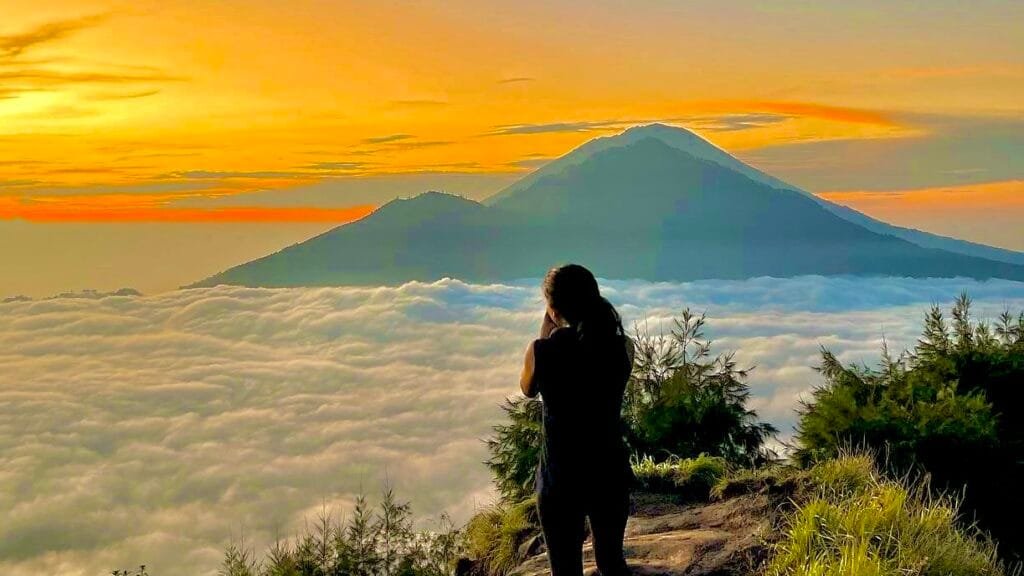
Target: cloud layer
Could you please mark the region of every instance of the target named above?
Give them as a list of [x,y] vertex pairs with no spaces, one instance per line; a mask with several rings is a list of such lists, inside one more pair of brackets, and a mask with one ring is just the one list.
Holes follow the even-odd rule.
[[[361,489],[374,493],[386,476],[427,521],[445,509],[461,520],[491,496],[482,439],[500,417],[499,402],[514,391],[520,354],[536,330],[542,305],[535,283],[506,286],[445,281],[389,288],[255,289],[228,287],[154,295],[0,303],[0,517],[0,572],[14,576],[44,573],[92,575],[145,562],[160,575],[214,574],[225,542],[244,528],[246,539],[260,548],[279,534],[290,535],[324,503],[344,510]],[[608,282],[604,290],[630,323],[646,317],[653,329],[685,305],[710,313],[710,333],[720,350],[738,349],[741,362],[758,365],[752,376],[756,407],[766,417],[788,431],[796,399],[819,380],[811,369],[821,344],[848,361],[874,361],[883,336],[897,349],[913,344],[923,309],[933,301],[946,303],[962,289],[969,290],[986,316],[1024,305],[1024,285],[1002,281],[802,278],[675,284]]]

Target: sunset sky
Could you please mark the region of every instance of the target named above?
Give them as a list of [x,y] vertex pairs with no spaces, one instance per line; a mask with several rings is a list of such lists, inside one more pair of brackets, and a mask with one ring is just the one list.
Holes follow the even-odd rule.
[[549,160],[594,137],[655,120],[690,128],[753,165],[794,184],[893,223],[1019,250],[1024,242],[1024,2],[809,2],[528,1],[364,2],[296,0],[150,1],[0,0],[0,295],[45,295],[63,290],[131,286],[148,292],[167,290],[359,217],[391,198],[437,188],[480,200]]

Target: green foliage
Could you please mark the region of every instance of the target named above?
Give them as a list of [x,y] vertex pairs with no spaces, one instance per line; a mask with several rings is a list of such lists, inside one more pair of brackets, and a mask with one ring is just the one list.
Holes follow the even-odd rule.
[[219,576],[446,576],[453,572],[455,561],[463,551],[462,535],[447,516],[442,516],[438,531],[414,531],[411,511],[408,504],[397,500],[392,489],[388,487],[383,491],[381,501],[375,509],[369,505],[365,497],[359,496],[347,521],[337,518],[327,509],[322,510],[314,525],[289,541],[279,539],[267,552],[263,561],[258,560],[253,550],[245,546],[244,540],[230,544],[225,553]]
[[539,459],[542,429],[542,406],[539,400],[521,397],[508,400],[502,407],[507,416],[507,423],[494,426],[494,435],[486,441],[490,456],[486,463],[494,475],[496,486],[503,500],[507,502],[519,502],[529,497],[533,492],[534,475]]
[[218,572],[218,576],[260,576],[261,570],[261,566],[255,559],[253,550],[245,546],[244,537],[237,544],[233,542],[229,545],[225,553],[221,568]]
[[765,491],[778,491],[791,494],[798,490],[805,476],[804,472],[792,466],[780,463],[773,463],[766,466],[735,468],[727,472],[712,488],[710,494],[713,499],[722,500],[743,494],[747,494]]
[[1024,511],[1024,494],[1014,487],[1024,483],[1024,370],[1024,316],[1004,312],[994,325],[971,320],[970,299],[964,294],[954,304],[948,321],[939,306],[933,306],[925,316],[922,334],[912,352],[894,359],[884,347],[879,367],[845,366],[828,350],[823,350],[819,370],[825,381],[801,408],[794,457],[805,466],[834,456],[850,445],[870,449],[887,470],[897,475],[926,470],[937,489],[964,493],[964,509],[997,538],[1007,558],[1019,558],[1024,549],[1024,538],[1016,525]]
[[478,512],[468,523],[465,529],[466,545],[469,557],[479,562],[481,572],[490,576],[504,576],[524,560],[526,555],[523,546],[529,539],[536,537],[540,531],[535,498],[529,498],[515,504],[497,503]]
[[684,458],[707,454],[723,457],[731,463],[748,464],[766,461],[769,455],[764,448],[765,439],[778,432],[772,425],[759,421],[756,412],[745,407],[750,394],[746,383],[750,370],[739,368],[732,353],[712,355],[712,342],[704,337],[705,315],[698,316],[685,308],[674,322],[669,334],[652,335],[646,327],[635,326],[633,337],[636,351],[634,366],[624,403],[624,411],[634,452],[650,455],[659,461],[674,456]]
[[833,497],[842,498],[865,491],[876,479],[874,458],[864,453],[847,455],[823,461],[811,468],[810,477],[814,484]]
[[694,500],[703,501],[709,499],[711,489],[728,473],[728,464],[724,458],[701,454],[695,458],[679,459],[671,459],[659,462],[649,457],[634,459],[632,466],[639,485],[646,491],[672,493],[685,500]]
[[924,576],[962,576],[997,575],[1005,573],[997,558],[995,546],[973,527],[962,528],[957,522],[957,503],[947,498],[930,497],[924,484],[911,486],[882,478],[872,466],[872,457],[854,456],[825,461],[811,468],[810,476],[817,492],[793,511],[785,522],[785,534],[775,546],[766,573],[770,576],[901,576],[909,574]]

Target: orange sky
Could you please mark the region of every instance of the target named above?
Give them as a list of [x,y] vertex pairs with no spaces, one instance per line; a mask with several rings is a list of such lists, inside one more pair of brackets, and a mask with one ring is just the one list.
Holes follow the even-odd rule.
[[[463,0],[428,2],[138,0],[0,0],[0,221],[52,226],[55,221],[92,223],[100,236],[111,222],[298,223],[348,221],[395,196],[439,188],[481,199],[536,166],[592,138],[639,123],[661,121],[689,127],[761,168],[813,191],[937,189],[887,199],[843,197],[851,205],[876,214],[913,214],[921,210],[954,210],[978,201],[978,189],[956,196],[939,191],[942,186],[1020,181],[1024,167],[1012,159],[1024,149],[1024,49],[1019,28],[1024,10],[1018,3],[935,1],[927,10],[876,2],[799,4],[739,2],[498,2]],[[892,146],[913,145],[903,161],[914,178],[904,178],[898,166],[870,181],[863,180]],[[1009,185],[997,200],[1019,212],[1019,186]],[[844,143],[856,143],[856,153],[816,153]],[[1000,236],[1000,245],[1024,247],[1020,233]]]

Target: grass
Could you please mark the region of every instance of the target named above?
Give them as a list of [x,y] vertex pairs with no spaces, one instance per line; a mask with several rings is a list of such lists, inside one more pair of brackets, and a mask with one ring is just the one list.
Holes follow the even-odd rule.
[[502,576],[509,573],[525,559],[520,550],[525,542],[539,533],[539,525],[536,513],[536,498],[531,498],[512,505],[496,504],[479,511],[469,522],[464,529],[468,555],[478,562],[482,572],[491,576]]
[[794,467],[782,464],[773,464],[768,466],[757,468],[742,468],[731,470],[714,485],[711,490],[711,497],[716,500],[722,500],[745,494],[749,494],[761,492],[770,492],[792,495],[799,489],[806,478],[806,474]]
[[785,531],[780,541],[776,543],[766,572],[768,576],[971,576],[1004,574],[1004,570],[997,557],[995,545],[975,528],[958,523],[958,503],[951,498],[930,496],[926,484],[911,484],[881,478],[869,457],[854,455],[828,460],[813,467],[808,474],[813,493],[808,499],[797,506],[785,523]]
[[709,500],[711,489],[728,473],[728,466],[724,458],[701,455],[695,458],[673,459],[663,462],[656,462],[648,456],[633,462],[633,470],[641,489],[650,492],[660,492],[674,494],[685,500]]

